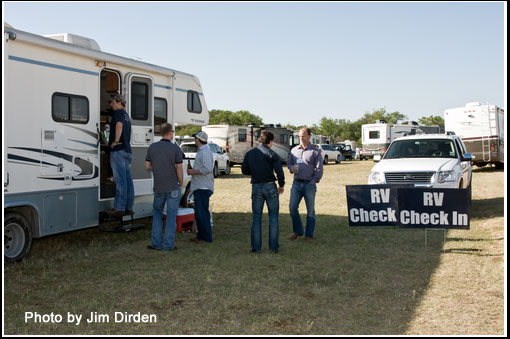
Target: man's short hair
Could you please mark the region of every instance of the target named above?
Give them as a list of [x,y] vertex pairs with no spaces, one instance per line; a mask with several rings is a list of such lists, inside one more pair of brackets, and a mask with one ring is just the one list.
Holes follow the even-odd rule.
[[311,129],[307,127],[303,127],[300,129],[305,129],[306,130],[308,135],[312,135]]
[[262,144],[268,145],[270,142],[274,140],[274,136],[272,132],[268,131],[262,131],[260,136],[259,138],[259,142]]
[[160,132],[162,136],[164,136],[168,134],[172,131],[173,131],[173,127],[172,124],[166,123],[162,123],[164,124],[161,124]]

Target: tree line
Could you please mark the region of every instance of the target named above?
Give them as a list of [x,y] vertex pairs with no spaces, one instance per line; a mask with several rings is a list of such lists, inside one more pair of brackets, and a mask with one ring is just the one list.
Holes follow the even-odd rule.
[[[311,126],[305,126],[310,128],[313,134],[323,135],[328,137],[333,141],[340,141],[349,140],[356,141],[361,145],[361,125],[375,123],[379,120],[383,120],[390,124],[396,123],[408,120],[407,116],[397,111],[393,112],[387,112],[385,107],[371,112],[367,112],[359,119],[353,122],[345,119],[338,119],[326,117],[322,117],[318,123]],[[262,118],[245,110],[234,112],[226,110],[209,110],[209,124],[214,125],[218,124],[239,125],[253,124],[255,126],[260,126],[264,124]],[[424,125],[435,125],[444,126],[444,119],[440,116],[430,116],[418,119],[418,123]],[[191,135],[201,130],[201,126],[177,126],[175,135],[182,136]],[[284,124],[280,126],[294,130],[298,130],[305,125],[294,125],[290,123]],[[275,124],[279,124],[276,122],[269,122]]]

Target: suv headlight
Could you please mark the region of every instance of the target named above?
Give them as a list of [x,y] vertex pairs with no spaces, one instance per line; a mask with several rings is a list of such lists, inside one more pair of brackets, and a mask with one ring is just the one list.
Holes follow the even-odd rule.
[[371,184],[384,184],[385,182],[385,178],[384,173],[378,172],[371,172],[369,178],[368,183]]
[[456,180],[455,174],[454,171],[440,171],[438,174],[438,182],[441,183],[448,182],[452,182]]

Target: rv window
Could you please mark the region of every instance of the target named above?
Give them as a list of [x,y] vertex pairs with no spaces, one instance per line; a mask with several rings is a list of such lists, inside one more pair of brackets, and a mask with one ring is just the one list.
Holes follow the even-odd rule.
[[238,141],[241,142],[246,142],[246,138],[247,130],[245,129],[239,129],[238,132]]
[[202,108],[200,100],[199,95],[197,92],[193,91],[188,91],[187,96],[187,108],[189,112],[194,113],[200,113],[202,112]]
[[380,137],[380,131],[369,131],[369,139],[379,139]]
[[289,140],[289,136],[286,134],[281,134],[280,137],[280,143],[283,144],[288,144]]
[[148,120],[149,100],[149,89],[147,83],[137,82],[132,82],[131,107],[131,116],[133,120]]
[[52,99],[52,116],[54,121],[61,122],[85,124],[89,122],[89,103],[87,97],[68,94],[58,93],[54,93]]
[[160,125],[166,122],[167,122],[167,103],[165,99],[161,98],[154,98],[154,119],[155,135],[160,135]]

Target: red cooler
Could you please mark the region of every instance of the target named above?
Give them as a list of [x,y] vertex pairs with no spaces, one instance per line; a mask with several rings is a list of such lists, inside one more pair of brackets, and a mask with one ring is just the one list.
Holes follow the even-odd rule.
[[176,222],[177,226],[176,228],[176,232],[180,232],[191,231],[192,229],[193,224],[194,220],[194,209],[190,208],[179,208],[177,215]]

